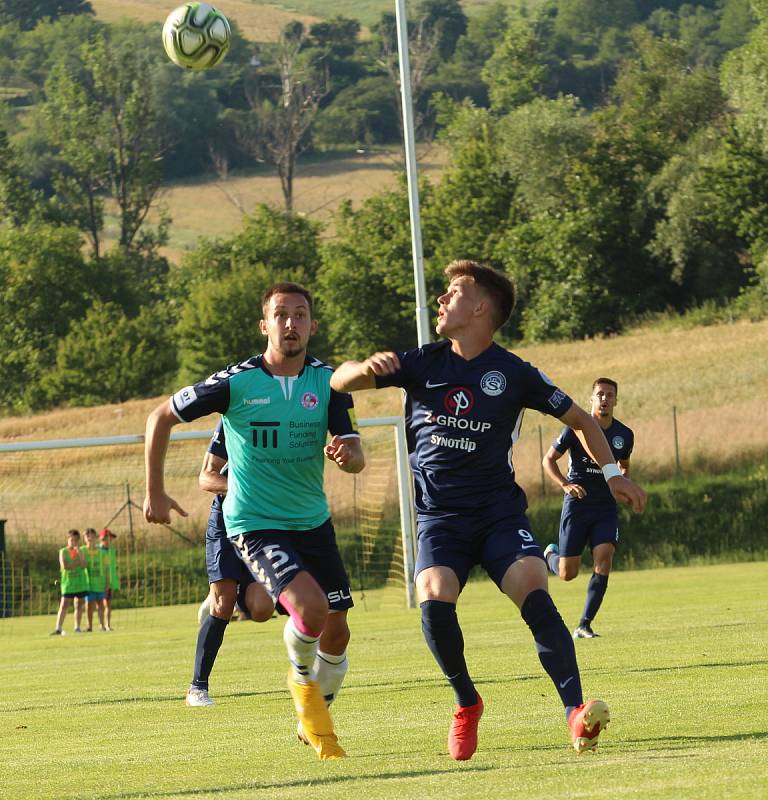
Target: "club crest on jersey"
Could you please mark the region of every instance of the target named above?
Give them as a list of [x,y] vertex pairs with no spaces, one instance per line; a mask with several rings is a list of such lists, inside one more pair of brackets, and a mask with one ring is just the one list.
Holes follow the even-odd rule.
[[319,403],[319,399],[317,395],[312,392],[305,392],[302,396],[301,403],[304,408],[308,410],[312,410],[316,408]]
[[444,405],[449,414],[457,416],[462,416],[468,414],[474,405],[474,397],[472,392],[466,387],[456,387],[448,392],[444,398]]
[[617,435],[612,438],[612,444],[615,449],[620,449],[624,447],[624,441],[623,437]]
[[506,387],[506,378],[501,372],[493,370],[486,373],[482,376],[480,383],[480,388],[486,395],[494,397],[503,393]]

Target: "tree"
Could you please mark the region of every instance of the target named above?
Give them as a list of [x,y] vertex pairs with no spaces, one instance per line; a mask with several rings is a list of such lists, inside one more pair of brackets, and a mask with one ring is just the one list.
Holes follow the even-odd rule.
[[0,229],[0,339],[3,343],[0,353],[0,370],[5,378],[0,385],[0,407],[24,410],[40,407],[47,402],[40,384],[41,378],[54,359],[56,344],[83,316],[92,299],[93,267],[83,259],[81,234],[76,230],[37,223],[15,228]]
[[[402,182],[397,190],[372,196],[365,201],[361,209],[354,211],[349,203],[342,204],[335,220],[337,235],[322,251],[323,264],[317,278],[318,295],[321,303],[324,324],[333,345],[333,355],[335,359],[364,358],[374,349],[408,349],[416,345],[416,334],[412,259],[407,192]],[[442,288],[442,272],[431,265],[431,236],[428,227],[424,232],[425,270],[427,297],[435,297]],[[422,183],[421,190],[422,209],[428,208],[432,195],[427,183]]]
[[9,142],[7,132],[0,128],[0,212],[5,221],[15,226],[19,226],[29,222],[32,217],[42,212],[42,197],[31,188],[26,177],[23,173],[15,152]]
[[239,135],[244,147],[258,160],[266,160],[277,168],[286,210],[293,210],[293,186],[296,166],[299,156],[310,145],[310,130],[320,108],[320,103],[330,87],[327,72],[318,72],[300,55],[307,38],[306,30],[301,23],[293,23],[282,31],[275,55],[277,75],[256,75],[246,87],[251,113],[237,115]]
[[16,22],[22,30],[31,30],[43,19],[56,19],[64,15],[93,14],[93,8],[88,0],[0,0],[0,25]]
[[118,244],[125,249],[139,246],[139,235],[158,192],[162,179],[161,160],[165,145],[160,139],[152,96],[152,82],[146,79],[152,70],[153,59],[144,46],[141,36],[131,31],[109,33],[105,31],[98,34],[82,47],[82,72],[78,74],[66,65],[56,66],[46,84],[46,100],[43,111],[50,140],[56,147],[64,169],[54,185],[72,219],[89,235],[95,257],[100,257],[104,210],[103,195],[107,191],[117,204],[119,224]]
[[120,403],[132,398],[154,396],[168,389],[176,369],[176,355],[167,313],[159,306],[142,308],[136,318],[129,318],[117,304],[97,301],[87,312],[85,317],[57,345],[55,364],[42,380],[43,389],[51,403],[90,406],[106,403]]

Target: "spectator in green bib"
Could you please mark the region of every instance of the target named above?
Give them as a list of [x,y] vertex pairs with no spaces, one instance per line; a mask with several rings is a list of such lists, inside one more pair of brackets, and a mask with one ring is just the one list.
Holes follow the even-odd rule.
[[98,546],[98,535],[95,529],[89,528],[85,530],[86,546],[82,551],[85,555],[88,573],[88,588],[86,613],[88,626],[86,630],[92,632],[94,606],[98,611],[100,629],[106,632],[105,615],[105,603],[106,593],[110,586],[109,577],[109,556]]
[[112,604],[113,593],[120,588],[120,582],[117,561],[117,554],[116,547],[112,547],[112,540],[117,537],[109,528],[103,528],[99,533],[100,549],[107,554],[109,562],[109,584],[105,594],[105,624],[107,632],[112,630],[111,622]]
[[67,546],[60,549],[59,554],[61,600],[57,616],[56,626],[51,635],[64,635],[63,626],[64,620],[70,606],[74,603],[75,611],[75,633],[81,632],[81,623],[83,608],[82,600],[86,597],[89,587],[86,558],[79,546],[80,542],[80,534],[78,530],[70,529],[67,535]]

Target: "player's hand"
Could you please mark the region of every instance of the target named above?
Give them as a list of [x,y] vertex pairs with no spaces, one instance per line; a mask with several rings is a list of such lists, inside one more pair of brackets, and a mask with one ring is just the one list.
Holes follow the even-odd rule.
[[143,506],[144,516],[147,522],[154,523],[169,524],[171,521],[171,510],[175,510],[180,516],[184,517],[188,516],[187,512],[172,498],[163,492],[159,494],[146,494]]
[[587,494],[586,490],[580,485],[573,483],[566,483],[562,488],[565,494],[576,499],[583,499]]
[[340,436],[335,435],[325,447],[324,452],[327,458],[342,467],[348,464],[354,455],[351,449]]
[[608,486],[614,498],[618,501],[630,506],[637,513],[641,513],[645,508],[647,500],[647,494],[641,487],[628,478],[621,476],[614,476],[607,482]]
[[401,368],[398,356],[393,352],[377,352],[372,355],[363,362],[364,367],[367,375],[378,376],[391,375]]

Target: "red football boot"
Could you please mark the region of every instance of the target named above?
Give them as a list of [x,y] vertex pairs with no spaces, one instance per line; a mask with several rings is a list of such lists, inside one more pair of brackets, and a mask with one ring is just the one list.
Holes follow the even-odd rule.
[[597,746],[599,733],[610,723],[610,714],[607,704],[601,700],[590,700],[574,709],[569,716],[568,725],[571,735],[574,749],[580,754],[588,750],[595,750]]
[[478,741],[477,734],[478,724],[485,708],[482,699],[478,693],[476,704],[467,707],[457,706],[454,712],[448,738],[448,747],[451,757],[457,760],[469,760],[476,751]]

